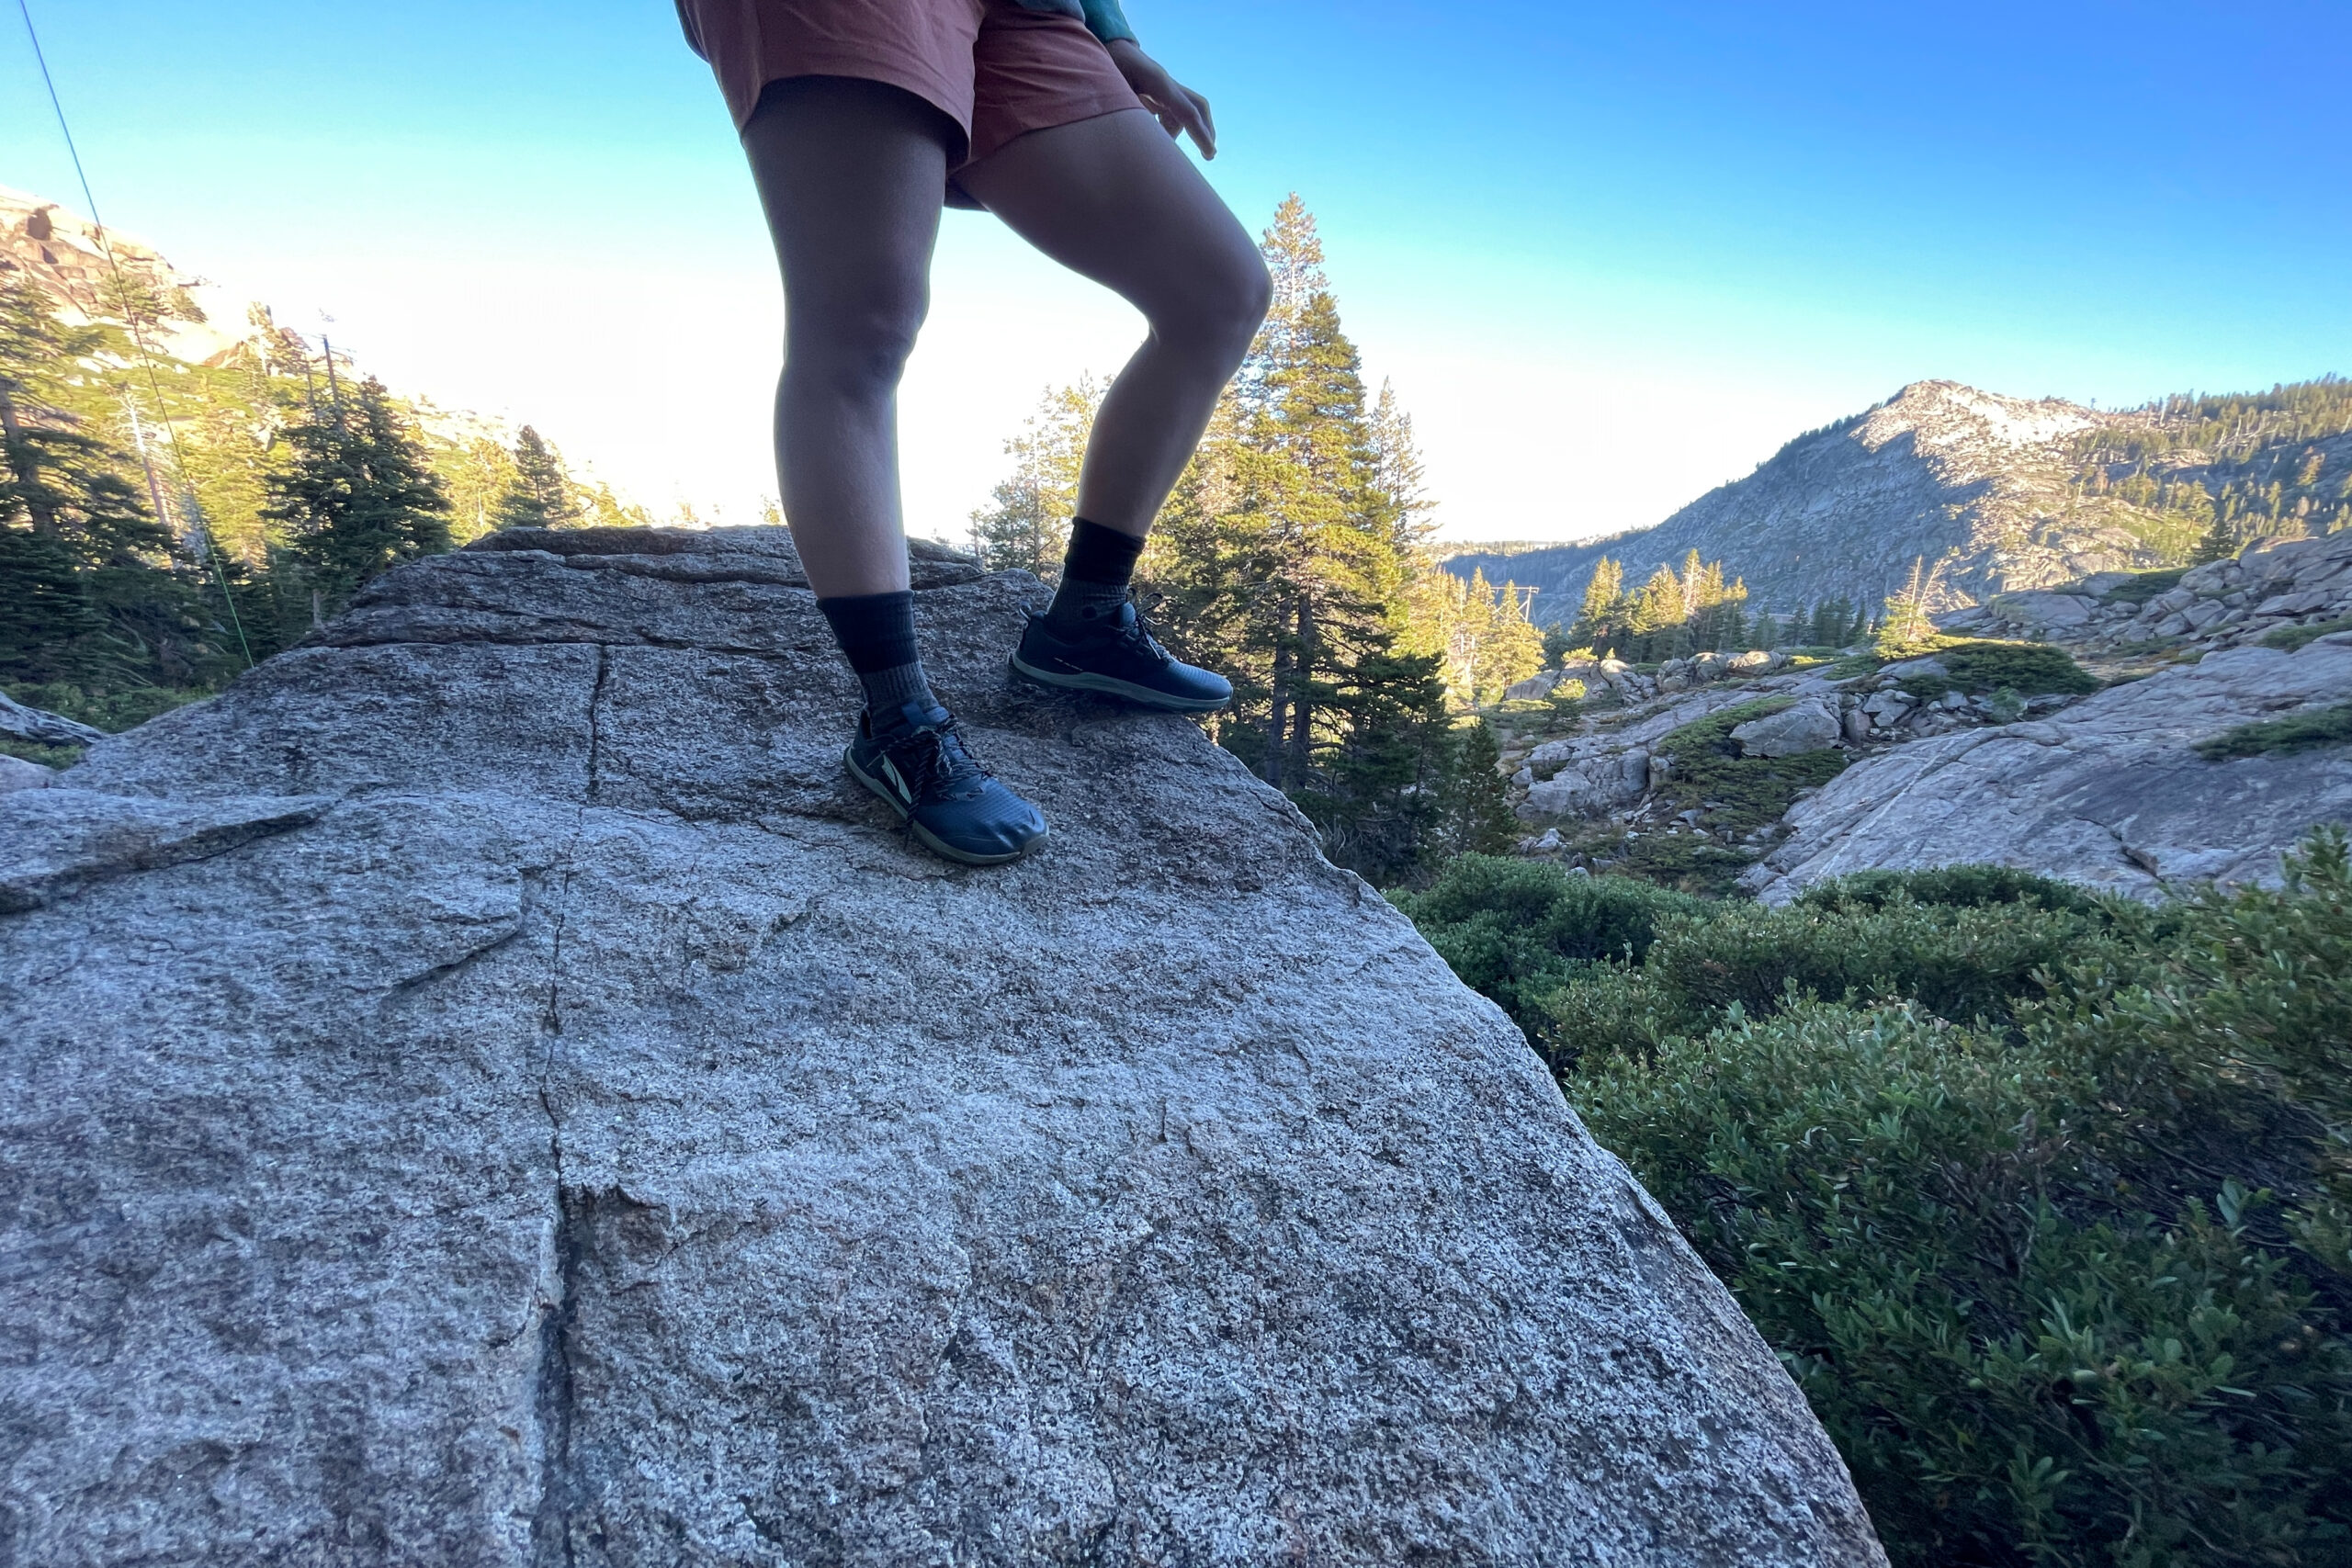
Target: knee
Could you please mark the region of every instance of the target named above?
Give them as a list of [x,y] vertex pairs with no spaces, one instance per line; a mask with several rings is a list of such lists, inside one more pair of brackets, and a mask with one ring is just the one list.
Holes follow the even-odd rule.
[[920,276],[908,279],[870,279],[848,297],[790,301],[787,313],[786,375],[813,378],[831,391],[852,397],[887,398],[896,390],[927,312],[927,285]]
[[1151,326],[1165,343],[1219,363],[1227,374],[1243,359],[1270,307],[1272,288],[1266,267],[1253,246],[1191,271],[1182,294],[1150,314]]

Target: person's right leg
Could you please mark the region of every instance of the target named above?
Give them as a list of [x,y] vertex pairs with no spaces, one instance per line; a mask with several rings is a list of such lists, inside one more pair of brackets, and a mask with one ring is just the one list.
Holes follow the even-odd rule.
[[940,219],[953,123],[914,95],[881,83],[838,77],[804,77],[770,85],[742,136],[783,272],[786,306],[786,355],[775,404],[775,443],[782,506],[814,589],[822,597],[867,595],[904,590],[908,583],[898,471],[895,392],[927,309],[929,270]]
[[933,851],[975,864],[1012,859],[1046,834],[1042,816],[974,761],[925,681],[917,651],[899,497],[895,392],[927,306],[928,276],[955,128],[933,106],[886,84],[842,77],[801,77],[770,85],[742,135],[776,248],[786,295],[786,348],[775,412],[781,504],[818,601],[866,693],[866,708],[844,760],[853,776],[887,800]]

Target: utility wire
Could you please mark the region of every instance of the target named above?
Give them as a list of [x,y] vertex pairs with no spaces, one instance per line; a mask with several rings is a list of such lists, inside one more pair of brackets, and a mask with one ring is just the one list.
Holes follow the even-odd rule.
[[196,526],[208,565],[211,566],[248,669],[255,663],[220,558],[220,550],[196,495],[179,434],[163,394],[154,362],[129,288],[87,177],[26,0],[17,0],[19,11],[103,254],[114,281],[160,417],[163,421],[186,494],[186,503]]

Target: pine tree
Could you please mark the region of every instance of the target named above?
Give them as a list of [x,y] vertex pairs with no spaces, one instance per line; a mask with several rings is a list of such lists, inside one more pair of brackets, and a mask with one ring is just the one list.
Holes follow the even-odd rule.
[[492,524],[496,528],[531,527],[547,528],[572,526],[581,521],[581,511],[560,458],[530,424],[521,427],[512,452],[514,474],[498,502]]
[[1102,391],[1091,377],[1082,377],[1077,384],[1046,391],[1021,432],[1006,440],[1003,451],[1014,460],[1014,471],[992,489],[989,504],[971,513],[974,551],[989,570],[1020,569],[1052,581],[1057,576],[1075,504],[1085,448]]
[[2234,558],[2238,552],[2238,542],[2233,532],[2222,516],[2217,515],[2211,527],[2199,540],[2192,551],[2191,561],[2195,566]]
[[1182,643],[1209,654],[1237,682],[1237,705],[1218,737],[1263,776],[1288,791],[1316,788],[1316,754],[1340,739],[1345,719],[1325,708],[1357,660],[1392,649],[1404,626],[1412,560],[1399,546],[1395,498],[1382,488],[1380,457],[1353,345],[1342,332],[1311,218],[1295,196],[1279,209],[1261,247],[1274,282],[1274,306],[1160,525],[1145,565],[1151,584],[1166,596],[1166,617]]
[[1544,667],[1543,637],[1528,619],[1525,603],[1516,583],[1508,581],[1486,598],[1485,631],[1470,672],[1473,702],[1481,705],[1498,701],[1506,688],[1528,678]]
[[1415,550],[1425,547],[1435,526],[1435,503],[1427,493],[1425,466],[1414,439],[1412,416],[1403,410],[1391,382],[1384,380],[1371,416],[1372,462],[1371,487],[1388,517],[1392,537],[1399,549]]
[[262,514],[289,527],[292,548],[323,609],[339,607],[360,585],[394,564],[449,547],[447,494],[429,467],[421,444],[400,416],[382,384],[371,376],[354,390],[332,398],[284,434],[291,460],[269,479],[270,502]]
[[1916,559],[1905,588],[1886,599],[1875,641],[1875,651],[1883,659],[1905,658],[1928,647],[1935,630],[1928,612],[1928,581],[1924,572],[1924,559]]
[[1623,568],[1620,562],[1605,555],[1598,559],[1588,581],[1571,633],[1577,645],[1589,647],[1599,654],[1609,651],[1622,626],[1624,613]]
[[7,592],[0,603],[0,658],[11,678],[22,681],[73,680],[107,685],[187,678],[203,660],[203,632],[197,579],[176,559],[170,530],[151,514],[139,487],[124,475],[130,462],[89,419],[84,361],[107,348],[107,333],[95,326],[67,327],[52,315],[45,299],[20,276],[0,275],[0,530],[6,531]]
[[1683,601],[1681,586],[1671,569],[1661,565],[1630,601],[1623,624],[1626,657],[1638,661],[1652,661],[1674,655],[1659,650],[1671,645],[1674,633],[1683,627]]

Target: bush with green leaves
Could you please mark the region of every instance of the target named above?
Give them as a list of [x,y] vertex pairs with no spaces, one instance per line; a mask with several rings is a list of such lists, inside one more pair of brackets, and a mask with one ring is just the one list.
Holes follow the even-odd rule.
[[1535,1007],[1581,964],[1606,958],[1639,957],[1645,953],[1661,919],[1702,908],[1701,900],[1629,877],[1571,875],[1552,863],[1496,855],[1468,854],[1456,857],[1432,885],[1420,892],[1392,891],[1388,896],[1465,981],[1499,1004],[1525,1030],[1532,1031],[1542,1020]]
[[2322,637],[2352,631],[2352,617],[2342,617],[2331,621],[2274,626],[2260,638],[2261,646],[2293,652]]
[[[1820,886],[1782,909],[1693,900],[1655,911],[1647,942],[1627,954],[1555,929],[1544,945],[1576,961],[1518,971],[1514,998],[1595,1134],[1633,1166],[1778,1349],[1844,1453],[1895,1562],[1906,1565],[2352,1563],[2352,872],[2341,833],[2320,833],[2289,864],[2286,886],[2199,895],[2151,909],[2002,867],[1867,874]],[[1464,882],[1431,940],[1483,929],[1479,891]],[[1542,875],[1537,865],[1510,884],[1517,909],[1551,909]]]
[[2324,746],[2352,744],[2352,702],[2289,715],[2280,718],[2240,726],[2198,742],[2195,749],[2199,756],[2212,762],[2265,754],[2287,754]]
[[2189,569],[2185,566],[2135,573],[2120,583],[2108,590],[2103,598],[2109,603],[2143,604],[2177,586]]
[[1932,656],[1947,673],[1916,675],[1903,682],[1903,690],[1927,700],[1954,690],[1972,694],[1989,694],[2005,689],[2021,694],[2080,694],[2098,690],[2101,682],[2063,649],[2044,644],[1979,640],[1960,642],[1937,650]]

